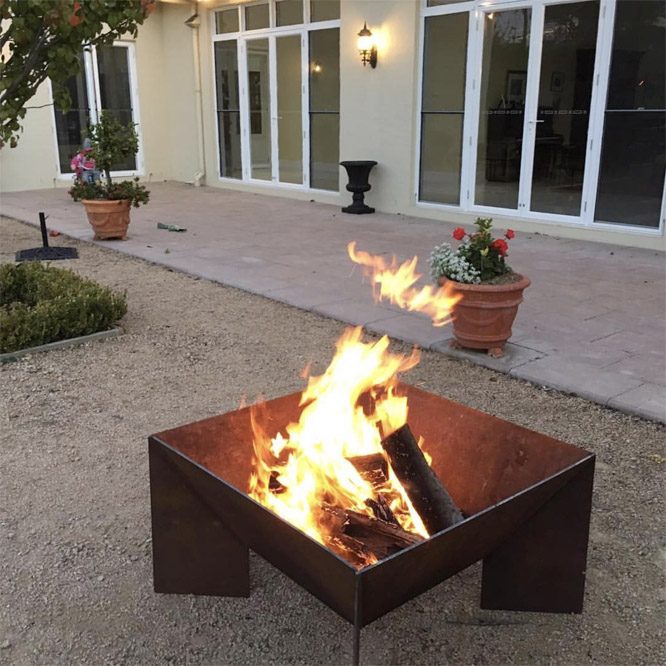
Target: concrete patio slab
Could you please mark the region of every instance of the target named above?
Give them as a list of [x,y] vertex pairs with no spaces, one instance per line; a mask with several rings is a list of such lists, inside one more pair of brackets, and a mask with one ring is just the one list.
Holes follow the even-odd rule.
[[662,384],[658,385],[647,382],[639,386],[609,400],[608,406],[630,413],[636,413],[638,409],[644,414],[657,421],[666,422],[666,387]]
[[[453,223],[380,213],[364,216],[345,215],[335,206],[214,188],[197,188],[181,183],[151,183],[151,205],[133,211],[128,242],[96,242],[102,246],[172,268],[281,301],[425,347],[429,347],[541,385],[550,386],[628,412],[663,421],[666,343],[666,261],[662,252],[545,236],[539,233],[521,233],[511,244],[510,264],[533,280],[516,319],[514,336],[504,359],[489,359],[485,354],[448,349],[449,328],[435,329],[424,318],[385,304],[373,305],[370,286],[347,256],[347,243],[356,239],[359,249],[404,260],[419,255],[418,267],[427,282],[427,259],[434,245],[450,239]],[[0,213],[36,225],[39,211],[46,211],[48,227],[76,238],[93,241],[81,204],[73,203],[63,189],[2,194]],[[183,234],[156,229],[157,222],[178,224],[189,230]]]

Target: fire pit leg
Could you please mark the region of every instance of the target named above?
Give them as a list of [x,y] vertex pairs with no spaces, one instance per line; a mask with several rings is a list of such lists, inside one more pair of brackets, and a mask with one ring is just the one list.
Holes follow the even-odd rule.
[[594,457],[579,465],[578,473],[572,478],[510,537],[483,560],[481,607],[485,609],[564,613],[582,613],[594,469]]
[[149,444],[154,588],[156,592],[165,593],[249,597],[249,550],[222,523],[219,517],[195,490],[190,482],[178,468],[178,457],[158,446],[151,440]]

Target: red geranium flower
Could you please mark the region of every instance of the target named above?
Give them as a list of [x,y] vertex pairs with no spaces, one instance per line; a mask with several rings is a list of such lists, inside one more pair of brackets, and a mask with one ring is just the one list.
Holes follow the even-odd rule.
[[501,256],[506,256],[508,249],[508,245],[506,241],[502,239],[496,239],[491,243],[490,247],[496,249]]
[[461,227],[457,227],[453,232],[452,235],[454,239],[459,241],[463,239],[464,238],[466,234],[465,230]]
[[505,232],[505,237],[510,240],[514,238],[515,236],[515,232],[511,229],[507,229],[506,234]]

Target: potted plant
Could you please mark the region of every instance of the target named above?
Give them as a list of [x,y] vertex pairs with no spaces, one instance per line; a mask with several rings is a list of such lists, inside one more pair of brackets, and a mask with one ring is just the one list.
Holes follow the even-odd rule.
[[124,125],[108,112],[103,112],[98,123],[88,127],[90,148],[85,151],[86,160],[94,160],[94,166],[102,172],[103,180],[83,179],[79,170],[74,184],[68,192],[75,201],[82,201],[89,221],[95,232],[95,240],[116,238],[126,239],[128,226],[130,221],[130,206],[138,207],[148,202],[149,193],[145,186],[141,185],[138,178],[113,183],[110,172],[113,166],[137,154],[138,146],[138,136],[132,123]]
[[530,285],[530,279],[514,272],[506,262],[509,241],[516,235],[511,229],[507,230],[503,238],[492,238],[492,219],[478,218],[475,223],[477,230],[469,234],[461,227],[456,228],[452,236],[462,243],[454,250],[448,242],[435,247],[430,258],[431,276],[441,285],[459,299],[453,309],[453,325],[454,339],[451,346],[486,350],[490,356],[497,358],[503,356],[505,344],[511,336],[514,322],[524,289]]

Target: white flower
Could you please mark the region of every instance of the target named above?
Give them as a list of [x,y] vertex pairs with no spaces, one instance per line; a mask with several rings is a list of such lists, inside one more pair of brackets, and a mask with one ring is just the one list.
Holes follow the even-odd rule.
[[469,284],[476,284],[481,282],[480,276],[480,272],[476,269],[463,257],[459,255],[459,250],[454,251],[449,243],[444,243],[434,248],[429,261],[431,271],[431,275],[434,281],[438,281],[442,277],[446,277],[454,281]]

